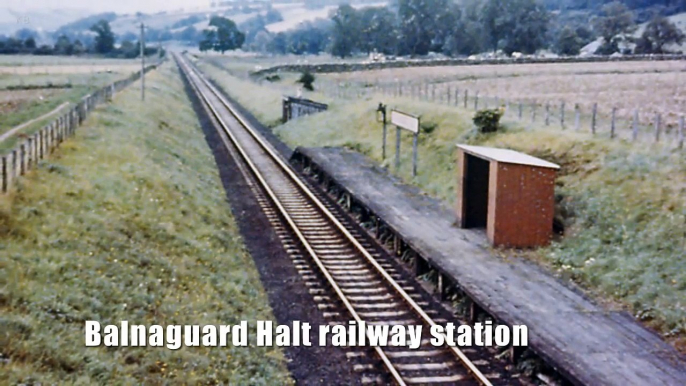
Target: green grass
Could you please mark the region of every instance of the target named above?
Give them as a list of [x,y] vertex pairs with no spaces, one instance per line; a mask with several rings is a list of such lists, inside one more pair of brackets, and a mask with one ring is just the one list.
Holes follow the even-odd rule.
[[[361,152],[384,165],[392,165],[395,130],[389,127],[389,160],[381,160],[381,125],[375,119],[376,104],[381,100],[393,107],[422,116],[422,121],[438,126],[431,134],[421,134],[419,144],[419,176],[411,178],[411,136],[403,134],[400,177],[452,205],[455,195],[455,143],[465,143],[510,148],[544,158],[562,165],[556,188],[557,215],[566,225],[565,235],[549,247],[523,253],[527,257],[542,263],[561,276],[578,282],[599,298],[629,310],[648,325],[654,327],[682,350],[686,350],[686,238],[684,232],[686,205],[683,198],[686,191],[686,158],[682,152],[652,145],[639,146],[622,141],[544,127],[539,122],[536,126],[504,118],[504,131],[488,135],[476,133],[471,120],[473,111],[425,102],[382,96],[353,100],[336,100],[327,112],[295,120],[274,129],[275,133],[291,146],[345,146]],[[280,90],[270,90],[269,85],[242,87],[240,94],[231,92],[240,81],[225,74],[219,79],[222,85],[261,120],[268,123],[280,114],[280,103],[274,95]]]
[[[17,110],[4,114],[0,123],[0,134],[34,118],[39,117],[52,111],[65,102],[70,102],[72,106],[79,102],[85,95],[96,91],[100,88],[119,79],[124,77],[123,74],[112,73],[95,74],[82,74],[66,76],[57,76],[53,75],[45,76],[41,75],[11,76],[0,75],[0,87],[33,86],[53,84],[70,84],[71,88],[59,89],[50,89],[52,95],[42,100],[35,100],[24,104]],[[22,134],[30,135],[56,118],[59,114],[35,122],[21,130]],[[0,153],[12,149],[18,140],[17,136],[13,136],[0,143]],[[38,92],[36,89],[31,92]],[[65,112],[69,109],[65,108]]]
[[169,64],[147,76],[148,91],[145,104],[141,104],[136,83],[115,97],[114,102],[99,109],[52,157],[19,181],[18,191],[0,198],[0,357],[0,377],[6,383],[88,384],[290,384],[280,349],[254,347],[254,333],[250,336],[253,347],[183,348],[173,351],[162,348],[90,348],[84,347],[83,320],[97,320],[104,324],[118,324],[122,319],[137,324],[233,324],[243,320],[274,320],[253,262],[246,250],[229,207],[215,163],[175,68]]

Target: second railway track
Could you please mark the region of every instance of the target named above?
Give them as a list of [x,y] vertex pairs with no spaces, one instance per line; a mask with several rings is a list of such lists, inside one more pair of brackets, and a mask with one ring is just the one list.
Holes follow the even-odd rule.
[[240,159],[239,167],[251,184],[260,204],[282,239],[294,262],[326,316],[332,320],[331,324],[348,324],[348,320],[371,325],[424,325],[424,336],[418,349],[412,350],[406,347],[374,347],[351,353],[351,357],[372,354],[373,358],[358,365],[367,375],[364,379],[373,382],[385,383],[391,381],[399,385],[420,384],[449,384],[468,385],[519,384],[518,379],[502,377],[502,369],[483,359],[483,353],[478,354],[478,360],[470,360],[467,354],[478,350],[446,346],[436,347],[430,344],[427,334],[430,326],[445,322],[440,316],[436,302],[426,296],[419,285],[406,278],[389,255],[376,246],[319,192],[297,174],[290,166],[204,77],[186,57],[175,55],[177,63],[213,120],[231,144],[230,152]]

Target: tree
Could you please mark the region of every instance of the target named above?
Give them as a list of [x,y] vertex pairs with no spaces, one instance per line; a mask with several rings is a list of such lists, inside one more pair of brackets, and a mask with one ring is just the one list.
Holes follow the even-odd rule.
[[359,32],[359,17],[355,9],[347,4],[339,6],[331,18],[333,22],[332,37],[332,44],[331,51],[332,55],[343,58],[350,56],[355,49],[360,37]]
[[245,40],[245,35],[239,31],[236,25],[232,20],[218,16],[213,16],[210,20],[209,26],[214,28],[207,29],[204,31],[205,39],[199,43],[201,51],[209,49],[209,47],[223,54],[227,51],[241,48]]
[[33,37],[29,37],[24,41],[24,45],[26,49],[31,50],[35,50],[37,46],[35,39]]
[[69,39],[66,35],[61,35],[57,40],[54,46],[54,50],[55,54],[62,55],[72,55],[74,52],[74,47],[71,43]]
[[560,31],[557,37],[557,40],[555,44],[555,48],[556,52],[562,55],[578,55],[580,50],[583,46],[582,39],[578,35],[576,31],[566,24]]
[[89,29],[97,34],[95,41],[95,45],[94,49],[96,53],[105,54],[112,52],[114,49],[115,36],[111,29],[109,22],[107,20],[101,19]]
[[447,38],[442,48],[443,52],[449,55],[469,55],[482,52],[488,44],[486,40],[483,24],[479,22],[480,4],[477,0],[464,1],[463,9],[459,9],[460,14],[455,23],[450,35]]
[[611,54],[619,50],[619,43],[625,41],[625,35],[635,31],[634,13],[623,4],[617,1],[606,4],[602,7],[600,16],[593,18],[591,22],[595,33],[603,38],[603,44],[598,51],[602,54]]
[[447,0],[398,0],[399,34],[399,44],[398,49],[400,54],[419,55],[427,55],[434,45],[434,39],[443,35],[441,32],[451,25],[442,21],[446,14],[450,13],[450,8]]
[[684,33],[673,23],[664,17],[658,16],[650,21],[637,42],[635,52],[641,54],[663,54],[669,51],[664,47],[671,44],[680,44],[684,41],[685,37]]
[[359,49],[369,54],[373,51],[381,52],[385,54],[391,54],[395,53],[397,45],[397,23],[395,15],[387,8],[383,7],[365,7],[359,11],[360,32],[365,38],[359,41]]
[[496,52],[500,47],[508,54],[517,51],[528,53],[533,53],[546,44],[545,38],[550,20],[549,14],[541,4],[535,0],[486,0],[481,9],[480,18],[490,46]]

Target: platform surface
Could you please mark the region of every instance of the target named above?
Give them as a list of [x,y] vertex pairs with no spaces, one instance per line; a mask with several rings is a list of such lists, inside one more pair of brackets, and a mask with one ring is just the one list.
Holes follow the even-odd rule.
[[578,383],[589,385],[686,385],[686,360],[673,348],[624,312],[607,311],[536,265],[516,258],[506,260],[491,254],[485,235],[480,232],[456,227],[453,212],[438,201],[421,194],[417,189],[403,184],[360,154],[339,148],[297,148],[293,156],[303,156],[315,164],[342,188],[379,217],[410,246],[440,271],[454,280],[474,300],[491,314],[508,324],[524,324],[529,328],[529,346],[543,358],[557,365],[559,372]]

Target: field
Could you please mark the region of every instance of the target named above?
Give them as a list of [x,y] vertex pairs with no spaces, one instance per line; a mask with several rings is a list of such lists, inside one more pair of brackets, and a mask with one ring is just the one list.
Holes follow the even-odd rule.
[[194,347],[175,350],[140,348],[113,349],[84,347],[83,321],[98,320],[105,324],[118,324],[122,319],[134,324],[233,324],[241,320],[274,320],[252,259],[246,250],[229,207],[215,163],[175,67],[170,63],[149,75],[147,101],[142,105],[136,83],[114,97],[114,101],[96,111],[79,130],[44,163],[20,180],[17,193],[0,196],[0,340],[3,384],[233,384],[290,384],[282,353],[277,348],[238,347],[212,348]]
[[598,103],[598,113],[608,117],[615,106],[617,118],[627,121],[633,118],[634,110],[639,110],[639,118],[643,124],[651,123],[656,113],[660,113],[665,123],[675,126],[679,116],[686,113],[686,61],[665,61],[661,62],[617,62],[574,64],[565,63],[555,64],[489,65],[422,68],[387,69],[354,73],[326,74],[320,76],[322,81],[363,86],[373,84],[403,84],[407,85],[436,84],[442,92],[448,87],[452,89],[468,90],[471,96],[478,92],[481,97],[519,102],[543,104],[548,103],[557,107],[563,100],[570,111],[577,103],[583,111],[589,112],[594,103]]
[[[434,127],[433,131],[421,134],[419,142],[419,175],[413,179],[410,174],[411,151],[403,151],[401,171],[390,170],[403,179],[451,205],[455,197],[454,166],[454,143],[465,143],[516,149],[562,165],[556,188],[556,217],[566,230],[551,246],[532,251],[499,251],[503,256],[518,255],[539,262],[561,277],[579,284],[609,309],[626,309],[647,325],[654,328],[681,351],[686,351],[686,239],[683,228],[686,212],[686,158],[682,151],[648,143],[634,144],[626,141],[546,126],[540,121],[521,121],[508,114],[504,119],[502,131],[489,135],[477,134],[471,121],[473,110],[403,97],[376,95],[346,98],[330,98],[319,92],[303,94],[307,98],[330,103],[330,111],[279,125],[281,94],[295,88],[293,76],[286,74],[282,80],[274,83],[263,81],[259,86],[208,63],[202,67],[228,92],[291,146],[345,146],[361,152],[389,167],[390,161],[381,159],[381,129],[374,112],[379,101],[421,116],[424,127]],[[405,74],[407,80],[414,80],[413,71],[429,80],[450,75],[456,83],[463,71],[519,74],[522,68],[497,67],[482,69],[475,67],[416,69],[401,70],[390,77]],[[531,78],[536,72],[567,71],[556,75],[560,80],[583,77],[584,72],[604,70],[610,78],[618,75],[609,66],[553,66],[525,70]],[[385,79],[378,72],[362,72],[354,74],[320,75],[314,85],[330,86],[330,79],[366,82]],[[647,64],[621,63],[619,69],[641,69],[647,74],[657,71],[670,78],[679,63],[656,63],[652,72]],[[402,149],[411,149],[411,137],[404,136]],[[513,75],[506,78],[516,81],[523,76]],[[558,87],[551,87],[550,94],[559,92]],[[643,100],[649,101],[653,94],[647,93]],[[564,95],[576,96],[571,90]]]
[[2,115],[0,122],[0,136],[23,123],[40,118],[0,142],[0,151],[10,149],[16,141],[16,134],[30,134],[48,122],[54,116],[44,116],[66,103],[76,103],[84,96],[118,79],[124,78],[140,69],[140,63],[130,60],[99,59],[95,58],[60,57],[20,56],[0,56],[0,111]]

